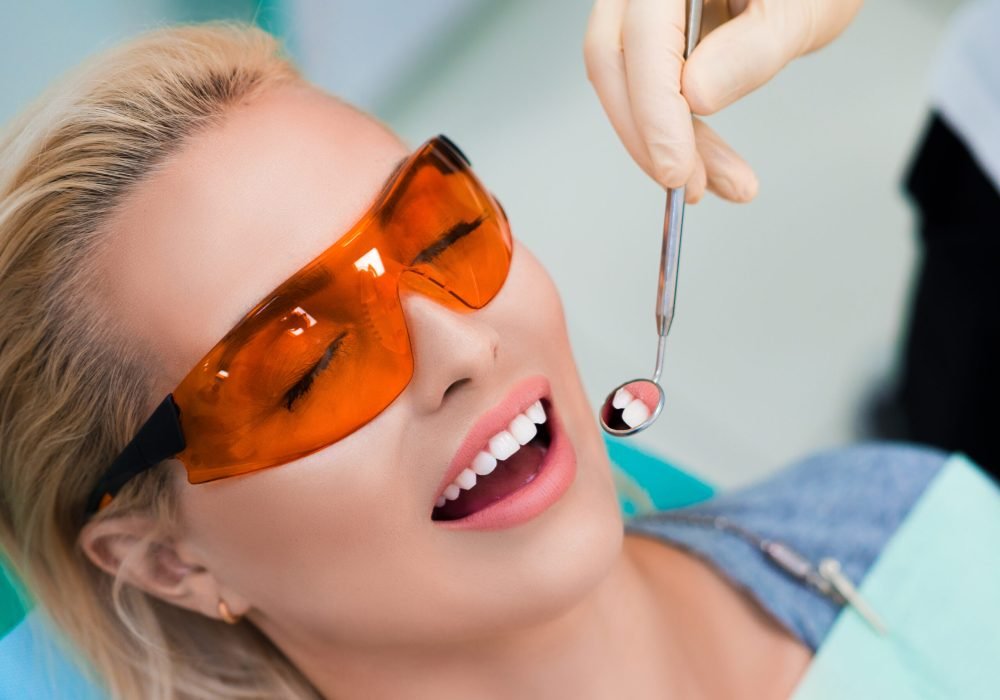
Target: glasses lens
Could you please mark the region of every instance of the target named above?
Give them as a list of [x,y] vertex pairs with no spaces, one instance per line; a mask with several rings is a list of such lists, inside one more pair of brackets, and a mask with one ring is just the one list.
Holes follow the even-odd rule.
[[479,309],[495,296],[506,278],[511,256],[510,233],[500,207],[455,152],[434,140],[418,151],[377,205],[346,235],[266,298],[206,356],[174,392],[188,446],[178,457],[186,464],[192,484],[239,474],[297,459],[343,438],[372,420],[402,392],[413,374],[412,354],[398,291],[401,275],[416,275],[425,282],[414,287],[457,310]]
[[500,208],[464,162],[452,150],[441,148],[428,151],[428,165],[413,174],[407,198],[392,207],[394,215],[385,225],[387,243],[395,248],[398,260],[405,261],[410,271],[427,279],[444,292],[441,302],[456,301],[468,308],[479,309],[489,302],[503,285],[509,268],[511,253],[509,228]]

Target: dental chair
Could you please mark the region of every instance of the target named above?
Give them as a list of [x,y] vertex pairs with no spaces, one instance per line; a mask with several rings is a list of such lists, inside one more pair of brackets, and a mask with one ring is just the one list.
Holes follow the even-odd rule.
[[[88,681],[78,665],[73,651],[60,642],[58,633],[34,605],[31,598],[6,566],[0,552],[0,700],[105,700],[107,696],[98,686]],[[625,441],[605,436],[606,445],[611,462],[622,513],[626,518],[652,510],[663,510],[691,505],[709,498],[715,493],[713,487],[656,456]]]

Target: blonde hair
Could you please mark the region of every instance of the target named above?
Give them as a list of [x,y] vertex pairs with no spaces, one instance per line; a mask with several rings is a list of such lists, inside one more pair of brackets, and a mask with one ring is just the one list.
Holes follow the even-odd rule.
[[[107,222],[124,196],[181,147],[188,137],[222,121],[229,106],[246,102],[275,85],[303,80],[277,40],[262,30],[242,22],[220,21],[157,28],[93,57],[49,89],[11,123],[0,140],[0,544],[44,611],[81,653],[114,698],[154,700],[221,698],[316,698],[320,696],[288,659],[248,621],[231,626],[167,604],[101,572],[77,546],[86,495],[102,472],[151,411],[150,357],[129,343],[108,309],[91,302],[99,280],[91,263]],[[167,524],[176,508],[165,470],[160,466],[133,480],[98,518],[139,511]]]

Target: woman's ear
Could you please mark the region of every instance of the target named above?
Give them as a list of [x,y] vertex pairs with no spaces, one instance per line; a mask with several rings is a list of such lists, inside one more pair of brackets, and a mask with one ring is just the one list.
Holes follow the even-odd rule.
[[158,534],[153,520],[144,516],[125,515],[92,521],[86,524],[79,535],[79,543],[86,556],[98,567],[113,577],[120,576],[124,582],[173,605],[200,613],[208,617],[220,619],[218,602],[223,598],[234,615],[243,615],[249,607],[248,603],[233,591],[224,591],[211,571],[195,559],[179,541]]

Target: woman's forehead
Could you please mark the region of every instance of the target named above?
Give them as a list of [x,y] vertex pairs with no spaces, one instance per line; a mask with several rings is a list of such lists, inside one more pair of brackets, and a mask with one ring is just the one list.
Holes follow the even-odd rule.
[[372,118],[315,89],[289,85],[230,111],[221,125],[197,135],[128,197],[113,221],[98,262],[107,299],[127,331],[151,349],[161,364],[167,391],[228,331],[235,318],[325,249],[364,213],[407,148],[387,129]]

